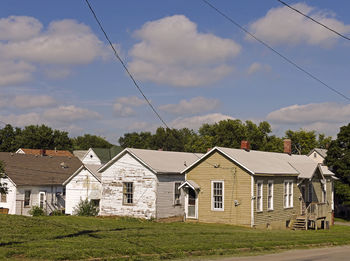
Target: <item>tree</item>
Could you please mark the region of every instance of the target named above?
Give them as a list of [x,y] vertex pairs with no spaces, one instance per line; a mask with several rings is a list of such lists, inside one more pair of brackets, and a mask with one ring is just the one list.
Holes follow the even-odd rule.
[[307,154],[313,149],[317,147],[316,132],[314,131],[308,131],[301,129],[298,131],[287,130],[285,134],[285,138],[290,139],[291,139],[292,147],[292,154]]
[[340,131],[337,135],[337,139],[333,140],[330,144],[325,160],[325,164],[332,170],[339,179],[339,181],[335,182],[335,190],[337,198],[339,201],[339,203],[345,203],[350,204],[350,122],[348,125],[340,128]]
[[127,133],[123,135],[125,136],[119,138],[119,142],[120,146],[124,148],[129,148],[150,149],[150,144],[152,136],[153,135],[149,132],[141,132],[140,134],[135,132],[131,133]]
[[114,145],[110,143],[104,138],[99,136],[87,134],[83,135],[85,136],[79,136],[75,138],[73,138],[73,142],[72,140],[74,150],[86,150],[93,147],[94,148],[110,148]]
[[0,194],[6,194],[7,192],[7,188],[6,183],[4,183],[3,184],[2,179],[6,177],[5,172],[5,166],[3,162],[1,160],[0,162]]
[[14,152],[19,148],[20,142],[18,138],[21,134],[21,129],[19,128],[14,128],[9,124],[7,124],[4,128],[0,130],[0,151],[7,152]]

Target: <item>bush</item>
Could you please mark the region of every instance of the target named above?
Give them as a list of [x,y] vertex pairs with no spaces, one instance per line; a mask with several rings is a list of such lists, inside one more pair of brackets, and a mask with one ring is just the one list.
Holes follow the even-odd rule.
[[33,206],[29,212],[30,215],[35,216],[44,216],[45,214],[44,210],[38,206]]
[[64,216],[65,215],[63,211],[64,210],[55,210],[51,212],[50,215],[53,216]]
[[77,207],[74,208],[74,213],[79,216],[97,216],[99,212],[99,208],[94,202],[90,201],[87,199],[83,200],[81,200],[77,206]]

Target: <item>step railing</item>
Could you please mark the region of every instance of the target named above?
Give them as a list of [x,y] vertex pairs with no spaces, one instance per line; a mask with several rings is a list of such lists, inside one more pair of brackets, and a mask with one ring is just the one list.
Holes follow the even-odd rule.
[[324,218],[327,216],[328,208],[328,204],[326,203],[318,203],[312,202],[314,203],[310,203],[306,210],[306,216],[308,220],[316,220],[320,218]]

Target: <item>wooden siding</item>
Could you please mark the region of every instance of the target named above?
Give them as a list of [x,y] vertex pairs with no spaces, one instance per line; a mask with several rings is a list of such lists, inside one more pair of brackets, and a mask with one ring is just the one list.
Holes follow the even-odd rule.
[[[254,196],[255,194],[254,209],[255,214],[254,217],[254,224],[258,227],[277,228],[281,228],[286,227],[286,222],[291,220],[294,217],[300,212],[300,191],[297,185],[297,178],[289,176],[273,176],[267,177],[261,176],[255,176],[254,179]],[[289,208],[284,208],[284,181],[293,181],[293,207]],[[257,184],[258,180],[263,182],[263,207],[261,212],[257,211],[256,197]],[[268,181],[273,180],[273,210],[268,210],[267,202],[268,190]]]
[[[192,169],[187,174],[187,180],[194,180],[200,187],[200,191],[198,197],[198,220],[202,222],[229,223],[230,224],[250,226],[251,224],[251,176],[244,170],[222,155],[217,152],[215,152]],[[211,192],[211,182],[217,180],[224,181],[224,211],[212,211]],[[239,204],[237,207],[234,203],[236,199]],[[215,168],[213,165],[220,166]]]
[[8,192],[6,195],[6,202],[1,202],[0,200],[0,207],[3,208],[8,208],[9,210],[9,214],[16,214],[16,186],[8,179],[1,178],[0,181],[0,183],[5,183],[7,184]]
[[184,175],[172,174],[157,174],[158,181],[157,192],[157,211],[156,218],[163,218],[179,216],[184,216],[184,193],[180,190],[181,193],[180,204],[175,204],[174,200],[174,196],[175,182],[184,182],[185,178]]

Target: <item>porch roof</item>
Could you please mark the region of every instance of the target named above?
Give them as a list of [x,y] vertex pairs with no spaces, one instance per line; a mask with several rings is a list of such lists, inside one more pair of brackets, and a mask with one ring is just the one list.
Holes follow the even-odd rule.
[[194,190],[200,190],[200,186],[195,182],[191,180],[188,180],[186,181],[182,184],[179,186],[179,189],[183,188],[181,187],[185,187],[187,186],[193,189]]

